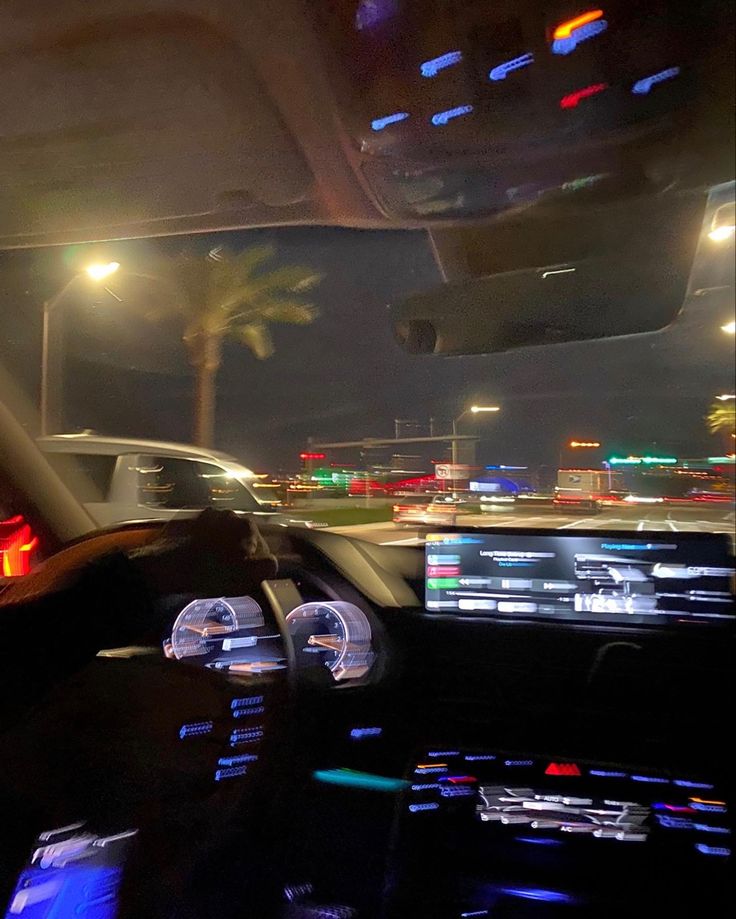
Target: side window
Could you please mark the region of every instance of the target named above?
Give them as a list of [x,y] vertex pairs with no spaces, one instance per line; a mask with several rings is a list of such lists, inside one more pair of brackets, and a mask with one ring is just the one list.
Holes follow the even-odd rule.
[[207,489],[208,497],[208,505],[218,508],[245,511],[255,511],[263,509],[257,500],[243,483],[217,465],[208,463],[197,463],[199,474]]
[[169,457],[141,456],[138,468],[138,503],[152,507],[179,509],[190,509],[203,508],[209,505],[208,489],[198,470],[199,464],[190,460]]
[[47,452],[45,456],[48,462],[80,502],[85,503],[103,502],[107,499],[117,458],[116,455],[79,454]]
[[242,482],[215,464],[170,457],[140,456],[138,468],[138,503],[151,507],[175,509],[191,509],[211,507],[243,511],[254,511],[262,509],[257,500]]

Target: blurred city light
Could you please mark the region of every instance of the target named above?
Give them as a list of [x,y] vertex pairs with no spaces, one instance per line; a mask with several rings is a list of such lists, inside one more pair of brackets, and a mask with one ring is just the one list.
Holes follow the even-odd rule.
[[574,449],[581,448],[601,448],[601,443],[597,441],[581,441],[573,440],[569,442],[569,447]]
[[107,263],[96,263],[89,266],[85,269],[86,273],[92,280],[99,281],[104,279],[117,271],[120,266],[119,262],[112,261]]
[[487,412],[496,412],[500,411],[500,406],[485,406],[473,405],[470,409],[471,413],[475,414]]
[[677,465],[677,458],[673,457],[668,457],[646,456],[640,457],[631,455],[627,457],[620,457],[614,456],[610,457],[608,461],[610,465]]
[[714,397],[719,401],[727,401],[736,399],[736,394],[721,394]]
[[732,201],[721,206],[716,210],[712,220],[711,229],[708,235],[711,240],[717,242],[722,242],[734,237],[736,230],[736,212],[735,203]]
[[725,333],[733,335],[736,334],[736,321],[731,321],[721,326],[721,330]]

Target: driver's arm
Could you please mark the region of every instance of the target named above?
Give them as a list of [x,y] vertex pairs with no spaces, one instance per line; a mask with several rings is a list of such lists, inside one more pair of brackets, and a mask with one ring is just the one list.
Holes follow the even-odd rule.
[[56,683],[80,669],[103,648],[117,647],[131,643],[141,623],[151,621],[153,613],[151,591],[138,566],[123,553],[115,553],[82,565],[56,592],[14,601],[12,591],[5,603],[0,595],[0,731],[4,730],[45,695]]
[[117,551],[65,571],[62,583],[40,596],[14,599],[14,590],[0,596],[0,733],[26,712],[56,684],[86,665],[100,650],[160,640],[164,623],[159,621],[157,597],[171,593],[211,596],[246,593],[276,574],[276,564],[252,519],[208,508],[193,520],[171,524],[154,543],[126,553]]

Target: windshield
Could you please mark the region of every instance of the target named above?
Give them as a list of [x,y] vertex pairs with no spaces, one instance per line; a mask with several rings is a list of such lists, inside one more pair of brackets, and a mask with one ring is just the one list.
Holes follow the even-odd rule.
[[[443,282],[429,235],[421,231],[363,231],[316,227],[276,228],[4,253],[0,314],[3,330],[0,361],[38,411],[38,444],[100,527],[214,505],[246,512],[266,508],[276,521],[333,527],[382,544],[420,544],[433,526],[541,527],[734,532],[734,361],[733,228],[713,227],[717,208],[733,199],[733,183],[710,191],[684,311],[662,332],[466,357],[407,355],[396,344],[386,305]],[[2,512],[6,520],[17,510],[6,495]]]

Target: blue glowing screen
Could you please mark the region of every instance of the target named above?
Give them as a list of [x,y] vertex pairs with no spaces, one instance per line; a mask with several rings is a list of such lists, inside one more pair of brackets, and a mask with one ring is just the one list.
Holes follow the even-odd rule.
[[88,919],[114,919],[118,909],[118,895],[128,846],[137,831],[129,829],[106,837],[90,832],[82,822],[45,832],[39,836],[28,863],[20,875],[8,905],[5,919],[71,919],[76,916]]

